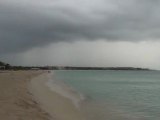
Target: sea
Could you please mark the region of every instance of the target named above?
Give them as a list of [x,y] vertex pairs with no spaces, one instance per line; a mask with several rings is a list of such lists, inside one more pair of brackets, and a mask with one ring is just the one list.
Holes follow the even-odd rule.
[[160,71],[144,71],[114,70],[58,70],[53,72],[53,79],[51,80],[49,85],[57,84],[57,91],[64,96],[72,100],[76,107],[81,112],[86,116],[86,120],[160,120]]

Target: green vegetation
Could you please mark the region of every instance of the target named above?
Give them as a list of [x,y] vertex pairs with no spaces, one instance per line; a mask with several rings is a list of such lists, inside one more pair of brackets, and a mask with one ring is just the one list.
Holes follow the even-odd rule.
[[126,67],[80,67],[64,66],[11,66],[10,64],[6,63],[0,61],[0,69],[4,69],[5,68],[7,70],[133,70],[144,71],[148,70],[146,71],[151,70],[146,68],[142,68]]

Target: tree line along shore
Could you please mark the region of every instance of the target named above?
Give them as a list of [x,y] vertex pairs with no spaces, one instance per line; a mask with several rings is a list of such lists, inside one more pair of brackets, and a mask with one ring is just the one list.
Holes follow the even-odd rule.
[[3,62],[0,61],[0,70],[137,70],[141,71],[143,70],[147,71],[151,69],[146,68],[142,68],[128,67],[81,67],[65,66],[13,66],[7,63]]

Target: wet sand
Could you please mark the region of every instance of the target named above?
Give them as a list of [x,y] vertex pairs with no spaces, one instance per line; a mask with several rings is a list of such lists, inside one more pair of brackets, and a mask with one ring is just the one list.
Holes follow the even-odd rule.
[[40,104],[34,99],[33,94],[29,91],[28,87],[30,84],[30,80],[35,77],[45,72],[43,71],[0,71],[0,120],[56,120],[52,115],[52,117],[40,107]]
[[64,95],[59,94],[56,92],[51,90],[47,85],[48,78],[49,80],[51,76],[51,73],[46,73],[34,78],[31,82],[31,84],[30,89],[33,94],[35,98],[40,104],[43,109],[48,112],[51,116],[56,118],[58,120],[85,120],[84,116],[81,113],[76,107],[72,101],[66,97],[62,96]]

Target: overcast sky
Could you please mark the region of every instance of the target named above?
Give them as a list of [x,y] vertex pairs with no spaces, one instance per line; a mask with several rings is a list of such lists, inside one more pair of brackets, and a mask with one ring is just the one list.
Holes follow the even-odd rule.
[[0,0],[0,59],[14,65],[59,65],[82,66],[101,66],[106,67],[117,66],[147,67],[149,68],[160,69],[160,0]]

